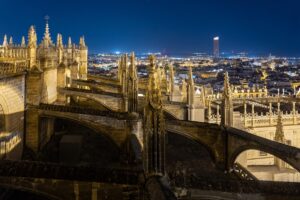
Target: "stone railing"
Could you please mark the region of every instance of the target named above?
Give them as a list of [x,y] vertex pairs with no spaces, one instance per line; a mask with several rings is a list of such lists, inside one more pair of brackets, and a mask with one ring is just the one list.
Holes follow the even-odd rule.
[[[251,113],[245,114],[241,114],[241,120],[244,124],[245,128],[252,127],[274,126],[276,126],[278,118],[278,114],[276,113],[271,113],[273,114],[268,113],[264,114],[253,113]],[[296,113],[295,114],[291,113],[288,113],[282,114],[282,121],[283,125],[291,125],[300,124],[300,115],[296,110]]]
[[95,165],[84,165],[78,166],[66,165],[54,163],[33,161],[22,161],[0,160],[0,173],[1,177],[24,177],[37,178],[56,179],[84,181],[98,181],[108,183],[124,184],[129,185],[134,185],[138,184],[139,178],[141,177],[142,171],[138,169],[125,169],[113,167],[102,167]]
[[122,98],[123,96],[122,94],[109,92],[103,91],[99,89],[93,89],[95,88],[90,89],[86,89],[71,87],[67,87],[63,88],[59,88],[60,90],[61,91],[66,90],[64,91],[69,91],[73,92],[71,91],[77,92],[88,93],[98,95],[105,95],[114,97],[118,98]]
[[286,182],[259,181],[239,180],[234,180],[229,178],[225,179],[219,179],[211,175],[211,176],[204,177],[200,176],[193,175],[186,178],[187,185],[183,185],[179,180],[176,185],[178,187],[183,187],[197,189],[216,191],[230,192],[241,193],[258,193],[282,195],[300,195],[300,183]]
[[0,75],[7,75],[19,73],[24,72],[27,68],[25,63],[0,63]]
[[0,58],[5,58],[5,59],[9,58],[13,58],[26,59],[28,56],[28,49],[26,47],[18,46],[12,46],[8,48],[6,48],[0,47]]
[[135,116],[130,116],[130,114],[124,112],[120,112],[104,111],[90,108],[73,106],[56,105],[52,104],[40,104],[38,108],[41,110],[55,111],[58,112],[65,112],[81,114],[93,115],[100,116],[105,116],[115,118],[122,120],[129,119]]

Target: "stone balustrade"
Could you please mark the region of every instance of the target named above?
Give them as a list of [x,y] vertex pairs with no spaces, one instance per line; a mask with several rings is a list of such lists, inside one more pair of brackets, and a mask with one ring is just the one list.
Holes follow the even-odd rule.
[[[264,114],[252,113],[248,113],[245,115],[246,114],[241,114],[241,121],[245,123],[244,124],[245,128],[252,127],[274,126],[276,126],[278,118],[278,113],[268,113]],[[282,121],[283,125],[293,125],[300,124],[300,115],[297,110],[295,113],[291,112],[287,112],[283,114],[282,115]]]
[[26,62],[22,62],[18,63],[17,62],[13,63],[0,63],[0,75],[7,75],[19,73],[24,72],[27,68]]

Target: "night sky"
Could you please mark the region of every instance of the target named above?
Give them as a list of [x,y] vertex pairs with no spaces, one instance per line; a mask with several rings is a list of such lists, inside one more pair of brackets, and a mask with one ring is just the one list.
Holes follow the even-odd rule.
[[212,53],[212,37],[219,35],[221,52],[235,52],[246,51],[254,55],[269,54],[287,56],[300,56],[300,0],[294,0],[163,0],[86,0],[82,1],[70,0],[61,1],[55,0],[1,0],[0,23],[0,34],[2,38],[5,33],[13,36],[15,42],[20,42],[22,34],[27,36],[29,26],[33,24],[37,27],[38,38],[42,37],[44,30],[44,16],[49,14],[52,38],[56,41],[56,33],[63,33],[65,43],[69,34],[77,43],[80,35],[85,35],[86,42],[91,52],[135,51],[139,53],[159,51],[168,54],[185,54],[195,52],[203,52]]

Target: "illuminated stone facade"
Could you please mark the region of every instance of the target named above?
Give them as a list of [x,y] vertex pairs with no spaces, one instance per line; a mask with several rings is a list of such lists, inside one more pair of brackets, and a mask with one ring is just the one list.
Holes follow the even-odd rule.
[[[2,75],[0,82],[0,104],[3,115],[2,126],[1,130],[14,134],[18,132],[21,139],[23,139],[24,117],[25,104],[28,106],[36,106],[42,103],[66,103],[66,95],[58,93],[58,88],[62,88],[70,86],[73,79],[87,79],[88,49],[85,43],[84,37],[81,37],[78,45],[73,44],[70,37],[67,46],[63,44],[62,34],[58,34],[56,44],[52,40],[50,33],[48,21],[47,21],[42,41],[38,44],[37,34],[34,25],[30,27],[28,33],[28,40],[26,44],[25,37],[22,37],[21,45],[14,43],[11,36],[9,40],[5,34],[0,50],[0,75]],[[34,149],[38,148],[39,133],[38,116],[35,110],[28,109],[26,116],[28,123],[26,127],[27,136],[26,139],[26,144],[30,147]],[[52,122],[49,121],[47,127],[50,131]],[[25,79],[24,70],[28,71]]]

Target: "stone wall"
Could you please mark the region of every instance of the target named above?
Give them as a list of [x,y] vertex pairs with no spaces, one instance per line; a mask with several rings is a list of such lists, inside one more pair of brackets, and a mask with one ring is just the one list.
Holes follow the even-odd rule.
[[[8,77],[0,77],[0,104],[3,110],[4,115],[5,116],[1,118],[4,119],[4,126],[3,131],[6,133],[0,133],[7,135],[6,139],[1,138],[3,143],[9,143],[10,137],[11,134],[15,134],[23,140],[24,119],[25,99],[25,75],[21,74],[21,75],[12,76]],[[18,159],[21,157],[22,149],[22,142],[17,144],[13,144],[15,148],[10,148],[8,152],[6,148],[6,153],[7,158],[14,159]]]
[[57,68],[52,68],[50,69],[46,69],[43,74],[43,87],[41,103],[52,103],[56,101],[57,99]]

